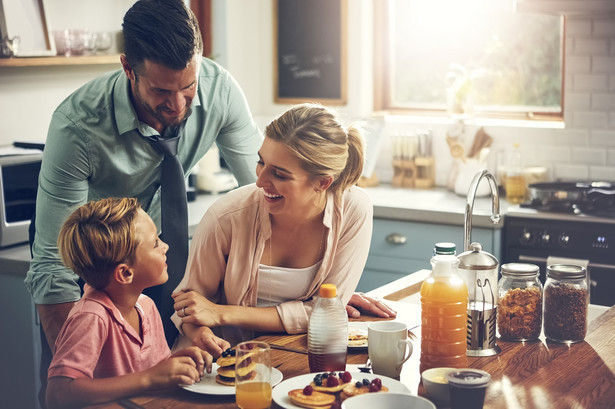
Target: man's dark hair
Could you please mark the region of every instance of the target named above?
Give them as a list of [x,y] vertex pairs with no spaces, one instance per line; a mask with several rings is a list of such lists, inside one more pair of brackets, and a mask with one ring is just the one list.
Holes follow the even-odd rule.
[[125,14],[123,23],[124,51],[127,60],[135,72],[139,72],[145,59],[175,70],[183,70],[195,55],[201,55],[204,47],[197,19],[194,14],[185,4],[183,0],[138,0]]

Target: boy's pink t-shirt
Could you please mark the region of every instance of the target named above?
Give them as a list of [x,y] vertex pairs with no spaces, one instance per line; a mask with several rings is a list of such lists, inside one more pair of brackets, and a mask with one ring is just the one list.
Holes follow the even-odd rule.
[[153,301],[145,295],[140,295],[136,307],[141,320],[142,339],[134,328],[125,321],[119,311],[104,292],[98,291],[86,285],[83,296],[72,309],[57,338],[54,356],[48,371],[48,378],[59,376],[74,378],[84,377],[95,378],[113,377],[135,372],[139,372],[152,367],[169,357],[171,353],[166,341],[160,315]]

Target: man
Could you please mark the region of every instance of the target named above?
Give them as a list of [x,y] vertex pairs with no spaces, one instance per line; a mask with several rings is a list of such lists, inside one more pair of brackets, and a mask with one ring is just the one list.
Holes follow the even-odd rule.
[[152,144],[150,138],[165,137],[170,129],[179,130],[178,156],[186,176],[215,141],[239,184],[253,183],[258,150],[263,138],[254,122],[241,89],[228,72],[214,62],[201,57],[203,45],[196,18],[181,0],[139,0],[126,13],[123,24],[125,53],[121,56],[122,69],[106,74],[87,83],[63,101],[53,114],[47,137],[39,180],[32,262],[25,281],[36,305],[47,342],[51,348],[72,306],[82,296],[77,276],[61,264],[57,251],[56,240],[61,225],[72,210],[88,201],[108,197],[135,197],[152,218],[160,231],[160,166],[163,156]]

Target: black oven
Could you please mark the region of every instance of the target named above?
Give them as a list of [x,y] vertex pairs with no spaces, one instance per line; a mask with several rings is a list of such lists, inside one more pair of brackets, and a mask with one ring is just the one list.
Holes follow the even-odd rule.
[[503,259],[500,264],[512,262],[532,263],[540,267],[541,279],[544,284],[547,259],[553,257],[588,261],[588,270],[591,284],[590,293],[590,303],[612,307],[615,303],[615,218],[545,212],[528,209],[518,208],[506,214],[502,243]]

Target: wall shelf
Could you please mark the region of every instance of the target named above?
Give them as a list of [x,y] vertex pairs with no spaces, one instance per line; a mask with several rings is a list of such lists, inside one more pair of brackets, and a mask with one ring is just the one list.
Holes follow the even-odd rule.
[[120,54],[103,54],[101,55],[89,55],[69,57],[60,56],[46,57],[22,57],[4,58],[0,59],[0,67],[31,67],[54,66],[72,66],[85,65],[120,64]]

